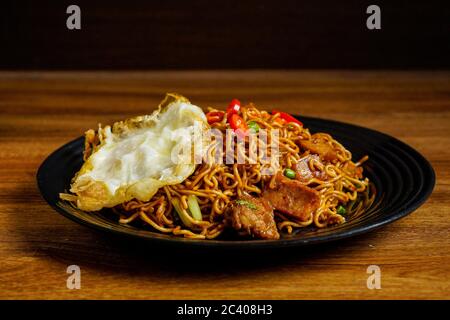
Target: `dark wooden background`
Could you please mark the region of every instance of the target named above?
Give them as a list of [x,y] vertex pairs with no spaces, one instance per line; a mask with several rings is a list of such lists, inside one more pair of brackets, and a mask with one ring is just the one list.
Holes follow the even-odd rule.
[[[0,41],[0,69],[179,69],[282,68],[328,68],[377,69],[381,68],[412,69],[450,69],[450,1],[428,1],[407,0],[387,1],[348,0],[342,1],[320,0],[309,1],[283,0],[229,0],[218,1],[210,0],[188,1],[181,0],[73,1],[49,1],[8,0],[1,2]],[[82,14],[82,30],[72,32],[66,28],[66,7],[71,4],[80,5]],[[380,5],[382,13],[382,29],[373,31],[366,29],[366,7],[371,4]]]

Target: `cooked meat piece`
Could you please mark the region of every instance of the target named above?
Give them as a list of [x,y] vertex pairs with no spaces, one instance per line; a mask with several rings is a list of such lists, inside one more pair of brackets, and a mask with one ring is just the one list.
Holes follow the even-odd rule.
[[309,163],[312,159],[323,165],[318,155],[312,154],[311,154],[302,158],[297,162],[296,167],[296,179],[300,181],[305,183],[312,179],[312,178],[316,178],[320,180],[325,180],[329,177],[328,176],[324,171],[317,170],[313,170],[309,167]]
[[263,198],[267,199],[272,205],[274,209],[291,216],[301,221],[307,221],[312,213],[319,207],[320,201],[319,192],[307,186],[303,185],[300,181],[288,179],[279,173],[276,178],[275,188],[271,189],[267,184],[263,193]]
[[279,239],[280,236],[278,232],[274,218],[273,210],[268,201],[262,198],[256,198],[249,195],[243,195],[228,207],[225,213],[225,217],[227,225],[232,227],[237,230],[257,238],[264,239]]
[[308,150],[312,153],[319,155],[322,160],[333,162],[338,160],[336,151],[333,148],[323,137],[315,135],[311,135],[311,140],[300,140],[300,144],[304,149]]

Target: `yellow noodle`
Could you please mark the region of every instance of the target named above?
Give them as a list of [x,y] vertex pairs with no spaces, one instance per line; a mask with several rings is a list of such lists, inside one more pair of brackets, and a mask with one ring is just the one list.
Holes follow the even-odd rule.
[[[215,157],[216,144],[212,144],[208,149],[206,160],[198,166],[193,174],[180,184],[163,187],[148,201],[131,200],[112,209],[120,216],[119,222],[125,224],[135,223],[140,221],[160,232],[197,239],[212,239],[220,236],[225,228],[224,213],[229,203],[246,192],[256,197],[262,193],[264,184],[271,188],[275,187],[275,176],[261,175],[261,169],[271,168],[275,173],[287,168],[295,169],[298,162],[313,153],[300,146],[299,142],[314,139],[308,129],[294,122],[288,123],[281,119],[279,112],[272,115],[256,108],[252,103],[241,108],[241,116],[246,121],[253,121],[262,129],[267,129],[267,146],[271,145],[272,139],[270,131],[275,129],[279,130],[279,166],[263,161],[263,157],[269,157],[273,154],[271,148],[267,148],[266,155],[256,151],[256,163],[251,161],[250,151],[255,152],[256,145],[251,146],[247,140],[235,151],[234,159],[240,158],[245,160],[245,164],[226,164],[226,156],[217,163]],[[369,191],[369,180],[359,178],[356,174],[352,174],[352,168],[356,168],[369,159],[366,155],[356,163],[352,163],[352,155],[343,145],[325,133],[316,133],[313,137],[323,139],[335,153],[337,161],[329,162],[311,156],[307,163],[310,170],[316,174],[303,184],[320,192],[320,207],[311,213],[307,221],[299,221],[275,211],[277,227],[281,232],[292,233],[297,229],[313,225],[320,228],[345,222],[345,217],[337,213],[337,208],[362,199],[357,205],[352,206],[353,214],[358,215],[374,202],[374,193]],[[90,129],[85,135],[85,148],[83,158],[87,159],[104,138]],[[197,196],[203,218],[200,222],[189,215],[187,198],[191,195]],[[184,226],[173,209],[172,202],[177,198],[192,227]],[[225,130],[230,128],[225,115],[222,120],[210,126],[224,133],[224,146],[228,143]],[[76,201],[76,197],[69,194],[61,194],[61,198],[70,201]],[[264,142],[259,138],[258,147],[264,146]],[[211,111],[219,111],[213,108],[207,109]]]

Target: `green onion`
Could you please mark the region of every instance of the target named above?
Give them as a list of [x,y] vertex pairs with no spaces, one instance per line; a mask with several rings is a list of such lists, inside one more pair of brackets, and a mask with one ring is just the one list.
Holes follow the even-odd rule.
[[202,216],[200,207],[196,196],[194,195],[189,195],[187,198],[188,207],[191,215],[195,220],[202,220]]
[[284,170],[284,174],[287,178],[292,179],[294,179],[296,175],[295,171],[291,169],[287,168]]
[[344,208],[341,204],[337,209],[337,214],[341,215],[345,215],[346,213],[346,211],[345,206]]
[[240,205],[246,206],[248,208],[254,210],[258,209],[257,208],[255,204],[250,202],[246,200],[241,199],[237,199],[235,202]]
[[260,129],[259,125],[255,122],[253,121],[251,121],[247,124],[249,128],[253,133],[258,133]]
[[173,198],[171,201],[174,208],[181,220],[182,220],[183,224],[190,228],[194,227],[193,226],[189,219],[186,215],[188,214],[181,206],[180,202],[178,198]]

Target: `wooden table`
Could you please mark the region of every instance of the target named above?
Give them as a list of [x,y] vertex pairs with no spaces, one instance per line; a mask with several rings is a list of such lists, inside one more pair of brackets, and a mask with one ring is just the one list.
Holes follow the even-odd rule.
[[[0,72],[0,298],[15,299],[65,299],[94,298],[171,299],[180,298],[221,299],[258,298],[283,299],[328,299],[333,298],[380,299],[433,299],[450,298],[450,72],[372,72],[358,71],[286,72],[282,71],[220,72],[199,72],[46,73],[38,72],[20,73]],[[201,106],[224,106],[234,96],[244,101],[254,101],[262,107],[274,107],[296,113],[340,120],[383,131],[396,137],[413,146],[430,160],[436,170],[437,182],[434,193],[426,204],[409,216],[375,232],[355,238],[309,249],[294,249],[283,255],[275,256],[261,254],[258,259],[235,258],[212,260],[210,255],[184,256],[178,253],[162,252],[156,248],[120,238],[111,238],[72,222],[53,211],[40,197],[35,178],[37,168],[50,152],[100,122],[106,124],[135,115],[149,113],[168,90],[182,93]],[[73,264],[81,267],[81,290],[66,289],[67,266]],[[380,265],[382,290],[369,290],[366,286],[368,265]]]

